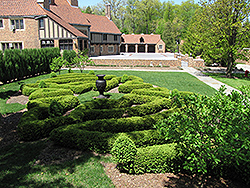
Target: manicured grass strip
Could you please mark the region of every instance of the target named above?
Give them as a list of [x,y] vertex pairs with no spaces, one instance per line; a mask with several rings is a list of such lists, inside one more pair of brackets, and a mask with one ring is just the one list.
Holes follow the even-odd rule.
[[[0,154],[0,187],[8,188],[9,187],[32,187],[41,188],[45,187],[49,188],[54,187],[86,187],[84,188],[101,187],[105,188],[108,187],[114,187],[111,180],[107,177],[104,171],[103,166],[99,163],[102,161],[106,162],[110,162],[112,160],[110,158],[99,156],[95,156],[91,153],[85,153],[77,159],[58,164],[44,165],[36,164],[39,158],[38,156],[43,153],[45,148],[47,144],[46,141],[40,141],[36,142],[30,143],[25,143],[13,145],[1,149]],[[48,160],[58,160],[57,152],[45,158]]]
[[121,76],[125,74],[138,76],[144,80],[144,82],[148,83],[162,87],[164,87],[171,90],[176,89],[180,91],[188,91],[201,94],[204,95],[212,96],[216,91],[215,89],[211,87],[199,80],[195,77],[187,73],[179,72],[155,72],[147,71],[149,72],[141,71],[116,71],[98,70],[94,70],[95,74],[101,74]]
[[250,86],[250,78],[246,78],[245,79],[244,74],[233,74],[233,78],[227,78],[226,79],[225,74],[215,73],[204,73],[209,76],[210,76],[215,79],[224,83],[232,87],[237,89],[239,87],[243,85],[246,86]]

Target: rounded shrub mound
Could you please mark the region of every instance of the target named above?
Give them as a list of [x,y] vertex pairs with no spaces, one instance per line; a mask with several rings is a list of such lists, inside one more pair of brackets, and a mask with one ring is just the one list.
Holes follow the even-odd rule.
[[116,140],[111,150],[111,154],[112,154],[116,162],[118,163],[117,166],[120,170],[131,172],[133,172],[133,165],[137,152],[136,146],[135,145],[133,141],[129,138],[126,135],[122,134]]

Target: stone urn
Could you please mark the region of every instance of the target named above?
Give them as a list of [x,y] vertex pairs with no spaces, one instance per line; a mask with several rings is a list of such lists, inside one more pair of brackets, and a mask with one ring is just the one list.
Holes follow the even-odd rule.
[[104,96],[104,92],[106,87],[106,80],[104,79],[105,75],[103,74],[99,74],[101,75],[96,75],[98,78],[98,80],[96,80],[96,86],[99,92],[99,96],[96,97],[98,98],[108,98]]

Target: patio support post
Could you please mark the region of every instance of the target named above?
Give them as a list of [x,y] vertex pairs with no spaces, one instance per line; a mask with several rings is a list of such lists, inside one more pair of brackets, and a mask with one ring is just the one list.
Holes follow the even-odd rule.
[[138,44],[136,44],[135,47],[135,53],[138,53]]
[[128,44],[126,44],[125,48],[125,52],[128,53]]
[[145,53],[148,53],[148,44],[146,44],[145,47]]

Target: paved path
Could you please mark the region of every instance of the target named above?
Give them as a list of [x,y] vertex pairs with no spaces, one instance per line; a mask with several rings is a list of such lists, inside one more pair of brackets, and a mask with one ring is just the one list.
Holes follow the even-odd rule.
[[202,72],[194,68],[190,67],[182,67],[184,71],[189,73],[190,74],[194,76],[203,82],[211,87],[216,88],[214,89],[219,90],[220,87],[224,85],[227,89],[225,91],[226,94],[230,94],[233,90],[239,91],[238,90],[219,81],[202,73]]

